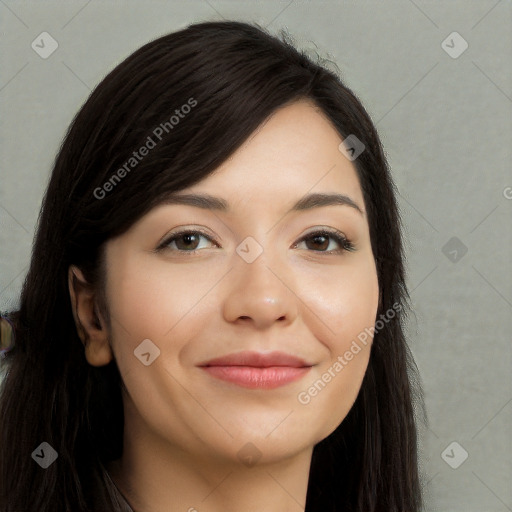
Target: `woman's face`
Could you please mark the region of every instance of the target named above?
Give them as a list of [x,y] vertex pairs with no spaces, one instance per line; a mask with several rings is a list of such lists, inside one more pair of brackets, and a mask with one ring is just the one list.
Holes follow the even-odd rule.
[[[341,424],[356,398],[368,363],[371,337],[363,344],[357,336],[375,325],[379,292],[363,197],[354,166],[339,149],[341,138],[327,119],[311,102],[301,101],[276,111],[230,159],[204,180],[175,194],[209,196],[226,205],[225,210],[194,201],[159,205],[133,225],[128,232],[108,242],[106,291],[112,322],[112,346],[127,392],[124,397],[126,430],[134,441],[152,442],[193,455],[248,463],[276,461],[309,450]],[[338,203],[318,206],[305,200],[312,194],[340,194]],[[304,208],[292,208],[300,200]]]

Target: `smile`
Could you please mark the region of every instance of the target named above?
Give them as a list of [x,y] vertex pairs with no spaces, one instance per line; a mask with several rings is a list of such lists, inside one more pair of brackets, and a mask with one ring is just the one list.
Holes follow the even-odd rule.
[[202,367],[207,373],[216,378],[236,384],[243,387],[255,389],[271,389],[276,388],[297,380],[304,376],[312,367],[297,368],[291,367],[268,367],[262,368],[243,366],[212,366],[210,367]]
[[199,365],[199,367],[213,377],[222,380],[250,389],[274,389],[298,380],[307,374],[312,366],[297,357],[279,352],[273,352],[266,354],[254,352],[243,352],[215,359]]

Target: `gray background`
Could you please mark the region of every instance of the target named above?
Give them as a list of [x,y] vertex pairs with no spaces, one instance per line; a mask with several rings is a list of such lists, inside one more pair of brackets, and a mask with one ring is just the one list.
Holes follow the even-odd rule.
[[[227,18],[258,22],[275,32],[285,26],[300,45],[337,63],[347,84],[359,95],[375,122],[383,140],[400,194],[408,257],[408,281],[416,314],[408,324],[409,340],[423,379],[430,426],[421,428],[421,456],[428,511],[500,512],[512,510],[512,445],[509,431],[512,413],[511,345],[512,307],[511,231],[512,187],[512,4],[507,0],[457,1],[289,1],[115,1],[20,2],[0,0],[2,54],[0,66],[1,142],[0,199],[0,310],[14,308],[28,267],[35,224],[53,160],[69,123],[94,86],[117,64],[145,42],[194,22]],[[52,55],[43,60],[30,45],[45,30],[60,45]],[[469,46],[455,59],[443,49],[460,53],[463,41],[448,35],[456,30]],[[470,455],[462,464],[464,450]]]

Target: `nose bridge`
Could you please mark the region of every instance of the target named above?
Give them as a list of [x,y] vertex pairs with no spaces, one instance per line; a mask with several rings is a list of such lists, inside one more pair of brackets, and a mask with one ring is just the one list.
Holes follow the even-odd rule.
[[297,313],[293,294],[288,287],[287,277],[289,273],[285,271],[285,263],[281,261],[277,251],[265,247],[252,237],[247,237],[236,247],[236,252],[233,256],[233,272],[231,272],[231,280],[225,297],[223,310],[226,320],[233,322],[240,319],[253,321],[256,326],[263,327],[279,320],[293,321]]
[[240,244],[237,249],[238,259],[235,257],[235,266],[238,274],[243,282],[245,287],[250,287],[253,293],[262,293],[270,296],[276,293],[280,293],[283,291],[275,289],[279,286],[283,286],[283,284],[277,280],[274,274],[271,270],[272,267],[279,267],[278,259],[275,251],[273,253],[268,247],[262,248],[254,247],[254,242],[246,241]]

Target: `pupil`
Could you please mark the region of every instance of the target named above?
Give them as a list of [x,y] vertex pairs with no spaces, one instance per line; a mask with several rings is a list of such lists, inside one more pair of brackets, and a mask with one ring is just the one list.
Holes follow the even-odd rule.
[[195,234],[186,234],[184,235],[182,235],[182,240],[186,243],[183,245],[188,246],[194,243]]
[[[315,242],[316,243],[320,243],[322,246],[321,249],[325,249],[328,245],[328,241],[326,246],[327,237],[323,235],[316,235],[318,236],[314,236],[313,239]],[[324,239],[324,243],[322,244],[322,241],[318,242],[319,239]]]

